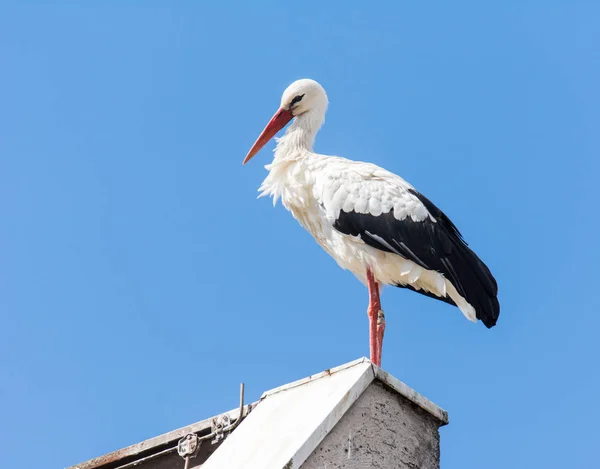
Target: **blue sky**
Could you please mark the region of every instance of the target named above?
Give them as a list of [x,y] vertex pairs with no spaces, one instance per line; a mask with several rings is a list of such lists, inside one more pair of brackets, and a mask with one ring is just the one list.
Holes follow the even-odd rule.
[[64,467],[236,407],[239,382],[246,382],[247,398],[254,401],[265,390],[368,354],[367,291],[347,272],[341,271],[282,207],[256,197],[273,143],[243,168],[240,162],[278,105],[282,90],[295,79],[307,77],[320,81],[329,93],[330,109],[315,148],[319,152],[374,162],[403,176],[444,210],[495,274],[500,287],[501,317],[494,330],[467,322],[457,309],[407,291],[387,288],[382,299],[388,322],[383,357],[384,368],[449,411],[452,424],[441,430],[443,468],[591,468],[597,463],[599,374],[598,219],[600,156],[600,39],[598,2],[541,0],[426,2],[304,2],[3,2],[0,6],[0,413],[3,448],[0,467]]

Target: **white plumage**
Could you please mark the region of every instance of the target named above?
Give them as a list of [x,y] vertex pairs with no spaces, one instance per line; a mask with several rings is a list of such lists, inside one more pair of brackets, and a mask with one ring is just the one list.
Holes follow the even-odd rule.
[[[275,204],[280,197],[284,206],[315,239],[336,261],[341,268],[349,270],[363,283],[367,284],[366,271],[370,266],[377,281],[385,285],[412,285],[415,289],[430,292],[439,297],[444,297],[448,294],[470,321],[477,321],[474,309],[439,272],[424,269],[411,260],[405,258],[391,246],[383,241],[393,253],[382,251],[366,244],[360,237],[340,233],[333,226],[341,211],[369,214],[376,216],[389,212],[393,209],[394,217],[400,221],[408,217],[418,223],[428,217],[436,222],[423,204],[406,190],[413,187],[401,178],[373,164],[349,160],[339,157],[320,155],[307,150],[305,154],[295,152],[294,159],[287,159],[287,135],[278,141],[273,163],[266,166],[270,173],[259,189],[262,196],[271,195]],[[295,132],[293,123],[287,133]]]
[[373,164],[317,154],[311,151],[315,136],[323,121],[328,102],[324,89],[313,80],[299,80],[288,87],[282,97],[280,109],[267,126],[243,162],[251,159],[277,131],[295,117],[282,138],[278,139],[273,162],[265,167],[270,172],[260,187],[261,196],[272,196],[274,205],[280,198],[283,205],[336,261],[341,268],[349,270],[368,287],[370,274],[379,285],[404,286],[455,304],[471,322],[481,317],[489,328],[495,324],[499,312],[496,283],[488,269],[466,245],[450,220],[402,178]]

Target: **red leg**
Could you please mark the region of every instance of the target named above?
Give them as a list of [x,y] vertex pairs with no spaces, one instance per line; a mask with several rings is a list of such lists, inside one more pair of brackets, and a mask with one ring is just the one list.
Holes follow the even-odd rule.
[[382,352],[383,339],[386,325],[384,312],[380,309],[378,312],[377,327],[377,354],[378,361],[377,365],[381,367]]
[[368,307],[370,347],[370,360],[379,367],[381,364],[381,355],[383,335],[385,328],[385,320],[381,308],[379,292],[379,286],[374,277],[370,269],[367,269],[367,280],[369,295],[369,307]]

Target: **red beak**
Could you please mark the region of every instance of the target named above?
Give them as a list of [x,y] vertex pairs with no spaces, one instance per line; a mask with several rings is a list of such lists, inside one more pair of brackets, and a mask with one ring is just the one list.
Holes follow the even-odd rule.
[[246,163],[259,152],[266,143],[294,117],[291,111],[281,108],[280,108],[271,119],[262,132],[246,156],[242,164]]

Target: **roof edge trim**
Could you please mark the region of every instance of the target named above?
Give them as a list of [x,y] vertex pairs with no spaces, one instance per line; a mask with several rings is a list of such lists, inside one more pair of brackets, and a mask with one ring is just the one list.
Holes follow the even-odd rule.
[[447,411],[446,411],[407,385],[379,367],[373,364],[373,369],[375,378],[418,406],[440,421],[444,425],[449,424],[449,417]]
[[365,357],[363,357],[358,359],[336,367],[328,369],[324,371],[290,383],[281,386],[267,391],[263,393],[259,401],[259,402],[263,400],[267,397],[305,384],[322,378],[330,376],[341,371],[343,371],[363,363],[372,363]]

